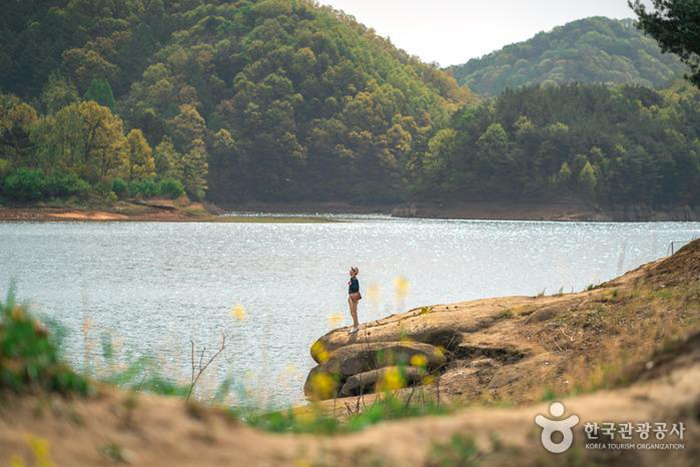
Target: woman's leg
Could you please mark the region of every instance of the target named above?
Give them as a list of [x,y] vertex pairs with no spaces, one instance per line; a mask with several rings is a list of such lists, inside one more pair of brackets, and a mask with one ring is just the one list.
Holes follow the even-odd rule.
[[353,326],[355,326],[356,318],[356,314],[354,310],[354,303],[351,297],[349,295],[348,297],[348,301],[349,309],[351,316],[353,320]]
[[353,321],[353,325],[354,329],[359,327],[358,314],[357,309],[358,311],[358,301],[356,300],[350,299],[351,310],[351,314]]

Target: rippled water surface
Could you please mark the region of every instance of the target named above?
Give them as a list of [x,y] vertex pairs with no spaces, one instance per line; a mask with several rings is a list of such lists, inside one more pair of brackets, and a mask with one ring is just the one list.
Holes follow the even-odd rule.
[[[113,334],[119,358],[132,359],[144,353],[160,358],[165,371],[175,378],[189,378],[190,339],[210,350],[216,347],[221,329],[229,335],[230,346],[210,375],[219,381],[229,374],[238,388],[246,388],[265,403],[277,406],[301,400],[304,377],[313,364],[308,351],[310,344],[334,325],[349,325],[346,297],[348,267],[358,265],[363,296],[359,311],[362,320],[371,320],[412,307],[503,295],[535,295],[540,292],[577,291],[667,254],[670,241],[688,240],[700,234],[700,223],[640,223],[632,224],[409,220],[359,216],[343,218],[344,222],[318,224],[210,223],[0,223],[0,293],[14,280],[21,298],[30,298],[39,312],[57,317],[69,330],[68,357],[79,366],[89,355],[99,354],[100,335]],[[241,304],[247,313],[243,322],[232,318],[231,309]],[[406,295],[396,294],[396,278],[403,277],[409,285]],[[333,315],[341,314],[343,322],[334,322]]]

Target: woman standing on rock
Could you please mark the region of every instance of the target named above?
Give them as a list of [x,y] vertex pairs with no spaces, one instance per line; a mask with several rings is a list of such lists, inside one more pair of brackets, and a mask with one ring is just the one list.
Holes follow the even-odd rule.
[[357,333],[359,325],[357,312],[359,299],[360,301],[362,297],[359,288],[359,282],[357,278],[360,270],[356,267],[351,267],[349,272],[350,280],[348,283],[349,289],[349,295],[348,300],[350,311],[353,321],[353,325],[349,332],[351,334]]

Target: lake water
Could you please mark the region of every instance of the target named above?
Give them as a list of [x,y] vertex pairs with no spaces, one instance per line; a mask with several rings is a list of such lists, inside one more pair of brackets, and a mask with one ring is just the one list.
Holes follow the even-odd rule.
[[[78,367],[99,353],[100,336],[113,335],[118,361],[132,360],[142,354],[157,356],[164,372],[184,382],[190,377],[191,339],[209,352],[217,347],[221,330],[228,334],[229,346],[201,383],[203,390],[231,375],[240,401],[244,390],[260,404],[277,407],[303,400],[302,384],[313,363],[309,355],[309,344],[334,326],[350,324],[346,299],[348,266],[357,265],[364,298],[360,305],[361,321],[372,320],[413,307],[505,295],[535,295],[540,292],[577,291],[667,254],[670,241],[684,241],[700,235],[700,223],[561,223],[539,222],[416,220],[355,216],[338,216],[346,222],[317,224],[215,223],[0,223],[0,291],[3,295],[14,280],[20,297],[30,299],[38,312],[58,318],[69,330],[67,357]],[[238,304],[245,309],[245,319],[239,322],[230,311]]]

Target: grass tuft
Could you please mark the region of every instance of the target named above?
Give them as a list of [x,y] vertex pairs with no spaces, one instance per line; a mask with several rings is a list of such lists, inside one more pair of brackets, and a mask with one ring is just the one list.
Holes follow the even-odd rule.
[[473,439],[455,433],[447,443],[436,443],[434,444],[426,461],[426,465],[433,467],[468,467],[477,466],[481,463],[479,458],[480,454]]
[[4,303],[0,301],[0,389],[9,389],[19,393],[44,390],[66,394],[74,394],[87,395],[91,389],[88,379],[75,372],[59,359],[59,352],[46,327],[31,315],[27,305],[16,303],[14,291],[12,286]]
[[387,392],[383,399],[378,399],[370,406],[358,413],[354,413],[344,421],[330,415],[321,410],[297,413],[291,409],[279,412],[260,414],[254,414],[250,411],[238,409],[230,409],[234,415],[252,426],[266,431],[278,433],[296,433],[329,434],[357,432],[376,424],[384,421],[418,417],[430,415],[444,415],[452,412],[451,408],[430,402],[422,404],[409,404]]

